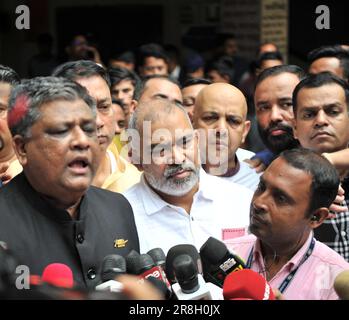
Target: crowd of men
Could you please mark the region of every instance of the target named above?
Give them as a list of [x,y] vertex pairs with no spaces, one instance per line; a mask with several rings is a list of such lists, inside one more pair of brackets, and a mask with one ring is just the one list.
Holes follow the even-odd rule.
[[309,54],[309,67],[306,71],[295,65],[286,65],[276,46],[270,43],[262,45],[253,70],[247,68],[245,60],[237,55],[233,37],[226,37],[222,53],[206,64],[199,54],[191,54],[182,64],[158,44],[144,44],[135,56],[129,51],[114,57],[104,65],[97,49],[88,45],[85,37],[79,34],[67,49],[70,59],[51,70],[50,75],[21,79],[12,68],[0,64],[0,241],[23,264],[28,266],[33,274],[40,275],[47,265],[57,262],[70,266],[77,285],[93,288],[99,283],[100,266],[104,257],[110,254],[126,256],[133,250],[143,254],[154,248],[160,248],[166,253],[177,244],[192,244],[199,250],[209,237],[219,239],[246,261],[247,266],[260,274],[286,299],[339,299],[332,286],[339,272],[349,269],[349,52],[345,46],[336,45],[317,48]]

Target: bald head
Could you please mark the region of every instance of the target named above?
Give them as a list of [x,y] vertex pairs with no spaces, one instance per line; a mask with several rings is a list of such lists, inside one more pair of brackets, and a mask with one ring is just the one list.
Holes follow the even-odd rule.
[[139,103],[146,102],[151,100],[164,99],[182,106],[183,100],[182,95],[179,86],[168,78],[164,77],[154,77],[145,81],[144,86],[139,98]]
[[[206,131],[206,141],[200,138],[200,142],[205,143],[200,145],[201,156],[209,160],[210,149],[210,145],[213,145],[217,153],[221,154],[221,158],[226,158],[229,162],[229,168],[235,167],[235,153],[237,149],[245,140],[250,128],[250,121],[246,121],[247,113],[247,105],[245,97],[240,90],[230,84],[220,83],[214,83],[202,89],[199,93],[197,97],[194,110],[193,123],[195,129],[202,129],[200,132]],[[216,139],[210,139],[210,137],[215,137],[223,141],[223,147],[217,144]],[[228,138],[228,145],[223,140]]]
[[229,84],[223,83],[214,83],[203,88],[199,93],[196,100],[193,119],[194,119],[194,126],[198,122],[198,118],[206,111],[218,108],[223,111],[223,110],[227,111],[231,109],[233,111],[241,116],[243,120],[246,120],[247,112],[247,105],[246,100],[242,92],[237,88]]
[[183,114],[184,118],[190,125],[192,127],[190,120],[184,108],[173,102],[163,99],[165,100],[159,99],[161,100],[154,100],[143,102],[139,104],[136,110],[132,115],[129,125],[129,129],[134,129],[141,132],[143,122],[148,121],[152,123],[155,122],[164,124],[164,128],[166,128],[166,120],[169,117],[175,117],[179,114]]

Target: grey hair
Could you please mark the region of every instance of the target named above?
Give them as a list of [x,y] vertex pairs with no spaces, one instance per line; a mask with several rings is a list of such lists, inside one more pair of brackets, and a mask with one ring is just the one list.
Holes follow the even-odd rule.
[[[177,108],[183,112],[183,113],[192,130],[193,127],[187,112],[186,112],[185,108],[175,103],[169,101],[165,99],[155,99],[144,103],[140,103],[136,109],[132,114],[129,121],[128,128],[133,130],[140,131],[139,124],[139,119],[142,114],[144,120],[153,121],[157,116],[158,118],[159,113],[163,113],[167,114],[171,113],[174,108]],[[144,112],[144,108],[148,108],[149,112]]]
[[24,80],[12,90],[9,100],[8,123],[12,136],[20,135],[26,138],[30,138],[31,134],[30,130],[34,123],[39,119],[41,114],[40,107],[44,104],[54,101],[59,100],[74,101],[80,99],[84,101],[89,106],[93,113],[94,117],[96,117],[96,102],[88,93],[86,89],[79,84],[68,79],[53,77],[37,77],[32,79]]

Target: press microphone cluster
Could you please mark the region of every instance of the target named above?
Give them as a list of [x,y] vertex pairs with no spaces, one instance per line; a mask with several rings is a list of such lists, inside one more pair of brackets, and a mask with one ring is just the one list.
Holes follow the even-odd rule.
[[200,255],[194,246],[188,244],[176,245],[170,249],[166,258],[166,273],[172,285],[172,289],[178,300],[219,300],[223,299],[222,294],[222,290],[213,284],[211,283],[206,283],[202,275],[202,267]]

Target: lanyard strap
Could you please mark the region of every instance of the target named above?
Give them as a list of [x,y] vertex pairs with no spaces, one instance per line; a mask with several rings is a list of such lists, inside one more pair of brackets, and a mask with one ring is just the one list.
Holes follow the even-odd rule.
[[[279,291],[282,293],[285,291],[293,279],[296,273],[300,267],[311,255],[314,249],[315,245],[315,241],[314,237],[313,237],[309,246],[306,253],[305,254],[297,267],[291,272],[289,274],[284,280],[279,287]],[[250,269],[252,265],[254,247],[252,247],[252,248],[247,261],[246,266],[247,269]]]

